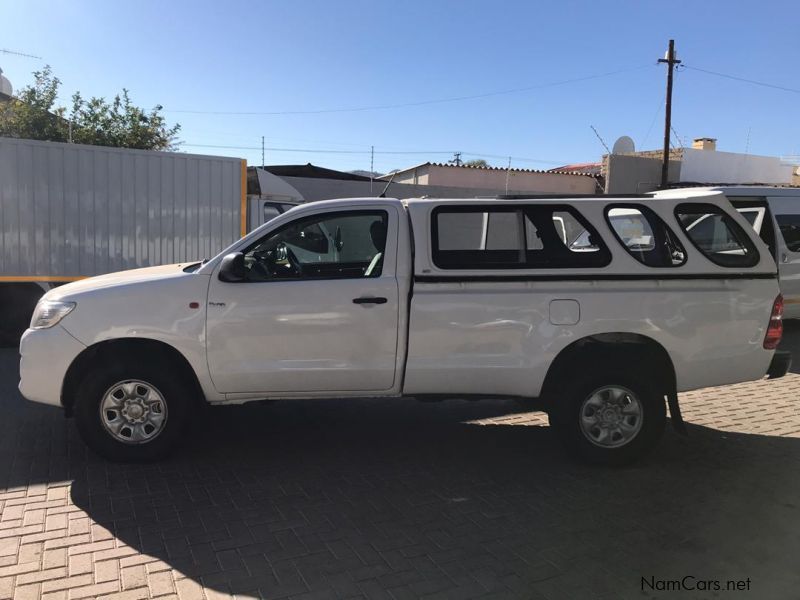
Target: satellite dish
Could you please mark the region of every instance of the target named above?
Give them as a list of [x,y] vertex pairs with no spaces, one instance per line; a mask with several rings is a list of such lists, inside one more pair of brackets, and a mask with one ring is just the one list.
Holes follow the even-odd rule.
[[13,93],[13,89],[11,84],[9,80],[2,74],[3,72],[2,68],[0,68],[0,95],[5,95],[10,97]]
[[617,139],[613,146],[612,154],[631,154],[635,152],[635,146],[633,140],[628,136],[622,136]]

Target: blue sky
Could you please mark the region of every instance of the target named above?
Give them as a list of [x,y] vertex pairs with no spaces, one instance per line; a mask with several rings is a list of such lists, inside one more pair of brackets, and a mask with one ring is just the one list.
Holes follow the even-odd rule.
[[[800,89],[796,2],[689,1],[657,2],[498,1],[326,2],[150,1],[127,2],[0,0],[0,47],[43,57],[42,61],[0,53],[0,65],[17,89],[30,82],[32,71],[48,63],[63,82],[63,102],[77,89],[87,95],[111,96],[125,86],[140,106],[163,105],[170,120],[182,124],[183,151],[246,157],[251,164],[261,164],[261,135],[269,148],[341,151],[337,153],[267,150],[266,164],[313,163],[339,169],[369,169],[369,146],[375,145],[375,170],[385,171],[429,160],[448,160],[452,151],[505,166],[510,155],[516,168],[551,168],[560,164],[597,160],[604,150],[589,126],[593,125],[610,146],[619,135],[631,135],[639,149],[658,148],[663,132],[664,67],[656,64],[671,36],[685,65]],[[717,137],[719,150],[770,155],[800,154],[799,94],[765,88],[686,69],[676,73],[673,125],[682,142],[701,136]],[[466,100],[380,110],[266,115],[197,114],[177,111],[279,112],[328,110],[403,104],[535,87],[539,88]],[[233,148],[210,148],[201,145],[237,146]]]

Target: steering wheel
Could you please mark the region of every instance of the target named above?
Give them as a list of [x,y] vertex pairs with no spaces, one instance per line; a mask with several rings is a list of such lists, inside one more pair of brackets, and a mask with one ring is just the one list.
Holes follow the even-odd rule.
[[285,251],[287,261],[295,272],[297,276],[303,276],[303,269],[302,265],[294,253],[289,246],[282,242],[281,245]]

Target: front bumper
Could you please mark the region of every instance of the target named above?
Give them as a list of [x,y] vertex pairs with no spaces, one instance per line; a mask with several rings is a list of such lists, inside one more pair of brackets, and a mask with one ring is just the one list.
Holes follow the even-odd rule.
[[28,400],[57,406],[61,406],[61,391],[66,373],[75,358],[84,350],[85,346],[68,333],[60,324],[51,328],[36,330],[28,329],[22,336],[19,349],[21,357],[20,364],[20,378],[19,389],[22,395]]
[[783,377],[788,371],[791,365],[792,359],[791,353],[787,351],[776,351],[774,354],[766,375],[770,379]]

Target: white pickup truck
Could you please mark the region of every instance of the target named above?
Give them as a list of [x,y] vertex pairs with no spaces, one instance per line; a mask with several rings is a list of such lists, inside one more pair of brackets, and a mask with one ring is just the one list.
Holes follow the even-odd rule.
[[[198,403],[225,404],[261,399],[336,398],[357,396],[472,397],[515,397],[537,400],[570,450],[593,463],[620,464],[633,460],[655,445],[665,426],[667,403],[675,426],[682,427],[677,398],[678,391],[784,375],[789,367],[788,354],[776,351],[782,332],[781,305],[775,264],[767,248],[721,193],[691,198],[653,198],[394,199],[372,198],[317,202],[291,209],[248,235],[209,261],[126,271],[92,278],[53,289],[40,301],[21,343],[20,390],[29,400],[60,406],[75,417],[84,441],[98,453],[112,460],[146,460],[164,456],[174,445]],[[716,235],[697,238],[688,225],[702,218],[714,220]]]

